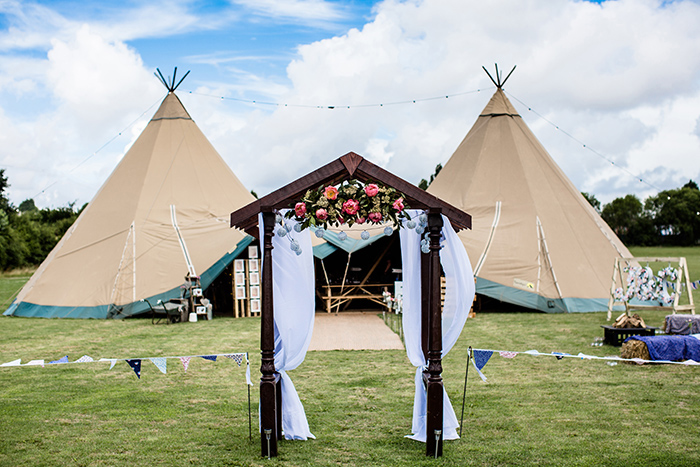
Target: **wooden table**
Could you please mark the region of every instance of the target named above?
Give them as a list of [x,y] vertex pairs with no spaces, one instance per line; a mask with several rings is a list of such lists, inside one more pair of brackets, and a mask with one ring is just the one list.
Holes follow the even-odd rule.
[[385,287],[391,287],[395,284],[366,284],[356,285],[346,284],[345,286],[337,285],[326,285],[322,286],[325,290],[325,294],[323,297],[326,303],[326,312],[331,314],[331,310],[335,307],[339,308],[342,305],[355,299],[365,299],[386,307],[387,305],[384,301],[383,292]]

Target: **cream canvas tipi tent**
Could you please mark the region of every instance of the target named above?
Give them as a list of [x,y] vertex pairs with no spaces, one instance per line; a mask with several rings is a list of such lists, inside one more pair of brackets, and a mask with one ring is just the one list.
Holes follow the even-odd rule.
[[173,91],[178,87],[169,83],[168,94],[147,126],[83,212],[23,288],[5,315],[32,317],[91,318],[121,318],[149,311],[148,305],[139,300],[146,298],[153,302],[178,297],[186,274],[199,275],[204,289],[253,239],[228,227],[229,213],[254,200],[199,129]]
[[476,293],[502,301],[545,312],[581,312],[606,310],[610,292],[612,269],[616,258],[633,256],[565,175],[530,130],[504,93],[499,82],[495,93],[465,138],[428,188],[430,193],[473,215],[473,230],[459,234],[470,257],[476,278]]

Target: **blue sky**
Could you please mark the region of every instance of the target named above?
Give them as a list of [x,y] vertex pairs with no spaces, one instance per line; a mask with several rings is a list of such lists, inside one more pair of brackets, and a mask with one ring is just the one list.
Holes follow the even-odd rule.
[[[192,70],[177,92],[190,114],[244,184],[262,195],[351,150],[416,183],[449,158],[495,90],[481,67],[517,68],[506,87],[512,102],[558,164],[581,191],[592,192],[605,202],[632,192],[643,197],[700,178],[700,7],[697,1],[623,0],[595,2],[572,0],[491,1],[471,0],[405,0],[367,1],[273,0],[104,2],[7,0],[0,2],[0,168],[7,169],[12,203],[34,197],[39,207],[88,202],[150,119],[166,91],[153,76],[156,67],[169,76],[177,65],[179,77]],[[302,106],[351,104],[352,109],[319,110]],[[411,105],[357,107],[362,105],[418,99]],[[285,107],[250,104],[250,100],[295,104]],[[452,98],[420,101],[445,94]]]

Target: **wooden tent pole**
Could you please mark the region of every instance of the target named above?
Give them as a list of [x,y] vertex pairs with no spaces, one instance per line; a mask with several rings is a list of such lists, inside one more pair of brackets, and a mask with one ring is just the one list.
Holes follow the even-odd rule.
[[430,243],[429,262],[429,288],[421,293],[429,293],[429,310],[430,314],[429,323],[427,400],[426,435],[426,455],[437,457],[442,455],[443,427],[443,383],[441,375],[442,369],[441,359],[442,349],[442,325],[440,299],[440,259],[439,255],[441,232],[443,225],[441,213],[430,212],[428,216],[429,239]]
[[278,392],[279,388],[277,382],[280,375],[276,373],[274,361],[274,309],[273,300],[272,239],[275,222],[275,214],[270,211],[263,213],[264,237],[262,243],[263,249],[261,323],[261,366],[260,399],[261,449],[261,455],[265,457],[277,457],[277,442],[282,420],[277,417],[279,409],[277,405],[279,398]]

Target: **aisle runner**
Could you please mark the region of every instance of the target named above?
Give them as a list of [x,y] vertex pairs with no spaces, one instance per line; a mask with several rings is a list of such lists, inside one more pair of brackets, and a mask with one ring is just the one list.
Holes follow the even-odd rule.
[[309,349],[310,351],[341,350],[404,350],[403,345],[398,335],[391,330],[377,314],[377,312],[341,312],[336,315],[335,313],[316,313],[313,333]]

